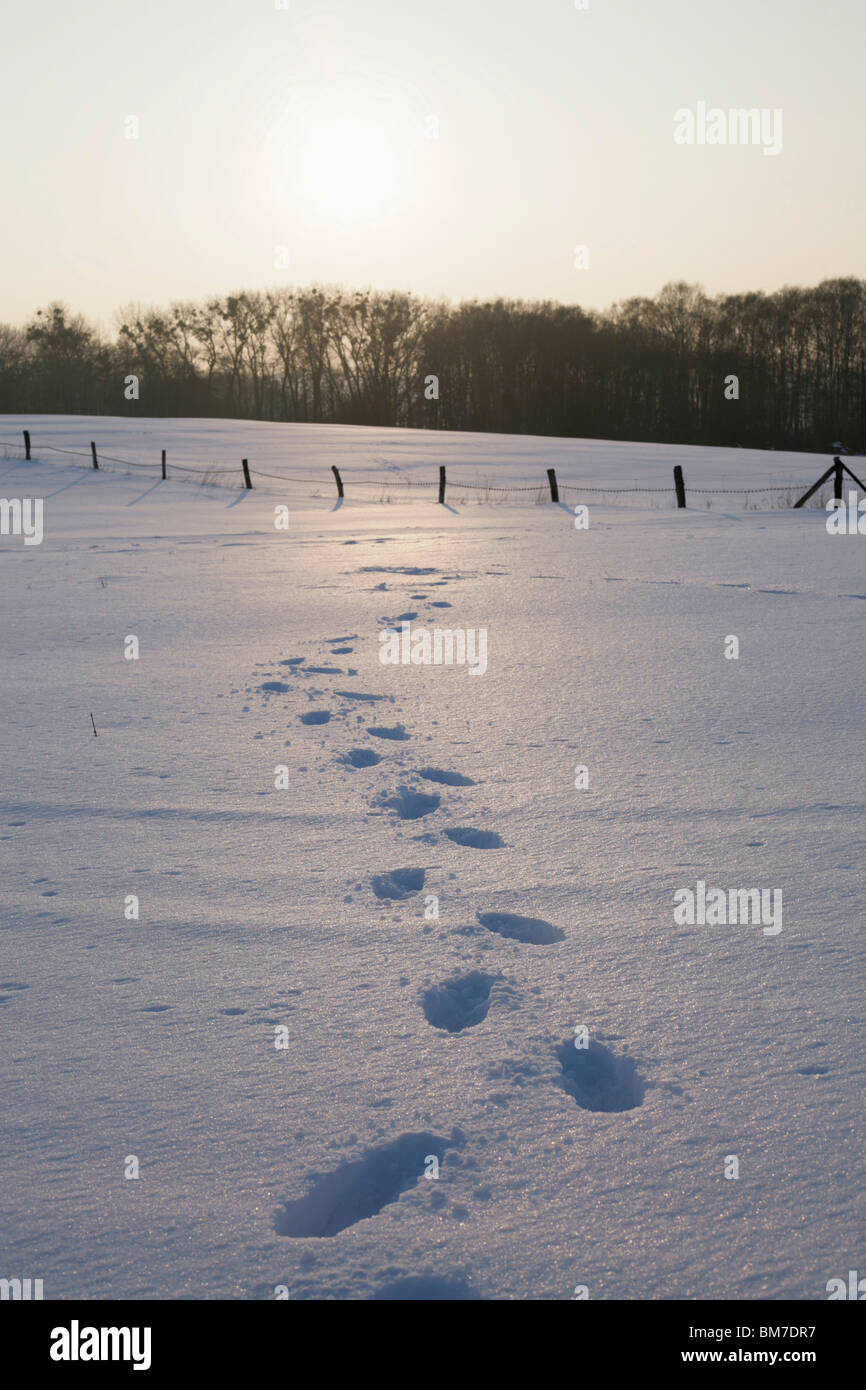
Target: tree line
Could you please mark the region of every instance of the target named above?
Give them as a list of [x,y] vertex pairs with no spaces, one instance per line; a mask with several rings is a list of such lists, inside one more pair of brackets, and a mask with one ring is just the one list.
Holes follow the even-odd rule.
[[442,303],[400,292],[354,291],[333,287],[244,292],[145,310],[131,305],[118,314],[112,338],[58,302],[38,311],[23,328],[0,325],[0,412],[214,417],[436,428],[455,430],[824,450],[839,440],[858,451],[866,440],[866,281],[840,277],[815,286],[710,297],[698,286],[672,282],[652,298],[631,298],[600,312],[549,302],[513,301]]

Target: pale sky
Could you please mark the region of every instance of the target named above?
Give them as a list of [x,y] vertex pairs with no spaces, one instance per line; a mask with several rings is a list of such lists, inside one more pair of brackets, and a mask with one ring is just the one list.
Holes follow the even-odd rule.
[[[236,290],[315,282],[402,289],[445,298],[545,298],[597,307],[683,279],[702,283],[709,293],[809,284],[837,275],[866,276],[864,170],[866,11],[863,0],[589,0],[585,10],[570,0],[290,0],[279,10],[273,0],[62,0],[7,7],[3,23],[0,251],[5,274],[0,319],[18,324],[58,297],[108,329],[119,306],[134,302],[146,306]],[[768,157],[759,145],[677,145],[674,113],[706,107],[782,110],[782,152]],[[588,268],[575,268],[575,246],[587,247]]]

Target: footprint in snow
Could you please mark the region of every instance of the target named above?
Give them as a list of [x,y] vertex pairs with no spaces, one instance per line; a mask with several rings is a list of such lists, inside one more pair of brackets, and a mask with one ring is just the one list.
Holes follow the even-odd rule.
[[487,1017],[490,1001],[490,990],[496,978],[479,971],[474,971],[462,976],[454,976],[428,988],[422,995],[421,1004],[428,1022],[436,1028],[453,1033],[478,1025]]
[[444,830],[445,836],[460,846],[482,849],[496,849],[504,847],[504,842],[496,832],[481,830],[470,827],[458,827]]
[[370,735],[379,738],[400,741],[408,740],[410,736],[401,723],[396,726],[390,727],[369,727],[367,731]]
[[332,712],[324,710],[314,710],[301,715],[300,722],[305,725],[321,725],[330,721]]
[[563,930],[542,919],[535,919],[505,912],[478,913],[476,913],[479,922],[489,930],[507,938],[520,941],[526,944],[546,945],[565,940],[565,934]]
[[[445,1278],[429,1274],[399,1279],[383,1286],[371,1295],[370,1301],[471,1301],[480,1299],[480,1295],[471,1288],[464,1278]],[[271,1297],[270,1285],[266,1297]]]
[[387,700],[388,696],[354,691],[336,690],[334,692],[335,696],[346,699],[368,702],[373,702]]
[[[448,1148],[462,1145],[465,1137],[456,1129],[449,1140],[428,1132],[404,1134],[387,1145],[367,1151],[359,1160],[344,1163],[330,1173],[320,1176],[304,1197],[285,1203],[274,1217],[276,1234],[294,1238],[328,1238],[378,1213],[386,1206],[398,1200],[402,1193],[416,1186],[425,1173],[429,1157],[435,1155],[441,1164]],[[421,1186],[435,1187],[435,1183]]]
[[417,819],[436,811],[440,804],[440,796],[433,794],[427,794],[414,791],[410,788],[401,785],[393,796],[381,799],[378,803],[395,812],[400,819],[407,820]]
[[641,1106],[644,1098],[644,1087],[633,1060],[624,1056],[617,1056],[599,1042],[592,1040],[587,1048],[576,1048],[574,1037],[566,1040],[556,1051],[562,1072],[561,1086],[576,1102],[581,1109],[598,1112],[620,1112]]
[[382,757],[372,749],[362,748],[355,748],[340,757],[340,762],[355,769],[359,769],[374,766],[382,761]]
[[425,576],[440,572],[436,567],[403,566],[365,566],[358,570],[357,573],[388,573],[412,576]]
[[400,900],[420,892],[424,885],[425,873],[424,868],[406,868],[375,875],[371,879],[371,887],[376,897],[381,900]]
[[419,769],[418,775],[427,780],[451,786],[471,786],[476,785],[473,779],[460,773],[431,767]]

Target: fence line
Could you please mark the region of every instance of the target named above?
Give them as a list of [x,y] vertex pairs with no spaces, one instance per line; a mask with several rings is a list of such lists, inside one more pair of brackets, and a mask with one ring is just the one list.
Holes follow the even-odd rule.
[[[631,486],[625,487],[558,484],[554,468],[546,469],[546,479],[534,485],[506,486],[450,480],[452,491],[478,490],[486,493],[543,494],[548,487],[552,502],[559,502],[559,493],[617,495],[640,494],[674,494],[679,508],[686,507],[686,492],[681,465],[674,466],[674,486]],[[409,479],[387,474],[378,479],[349,477],[351,487],[387,487],[439,489],[439,503],[445,503],[446,469],[440,464],[438,482]],[[44,444],[39,449],[75,457],[92,458],[93,468],[98,469],[97,459],[135,468],[161,468],[163,480],[167,477],[166,450],[162,450],[161,465],[99,453],[93,441],[89,452]],[[792,492],[809,486],[808,482],[790,482],[784,484],[727,488],[689,487],[688,492],[704,495],[747,495]],[[277,475],[250,467],[244,458],[240,468],[243,487],[253,489],[252,477],[304,485],[320,482],[317,474],[301,478],[290,475]],[[219,476],[238,476],[239,468],[170,464],[174,473],[192,474],[206,480]],[[31,432],[23,430],[25,461],[31,461]],[[332,465],[339,499],[344,496],[344,484],[338,469]],[[831,467],[806,496],[811,496],[835,469]],[[17,440],[0,439],[0,444],[17,449],[21,447]],[[837,490],[842,466],[839,459],[835,459]]]

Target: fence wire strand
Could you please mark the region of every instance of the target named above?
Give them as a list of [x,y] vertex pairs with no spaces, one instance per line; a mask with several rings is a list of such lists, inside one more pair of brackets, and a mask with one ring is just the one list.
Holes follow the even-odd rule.
[[[558,483],[558,492],[580,495],[589,493],[607,495],[647,494],[676,494],[673,486],[642,487],[638,486],[620,487]],[[770,484],[754,487],[714,488],[687,486],[686,492],[703,495],[747,495],[797,491],[811,487],[811,482],[791,482],[784,484]],[[350,475],[343,479],[344,486],[360,487],[436,489],[438,482],[402,478],[388,473],[379,478],[357,478]],[[528,486],[506,486],[464,481],[449,477],[446,484],[449,492],[469,490],[506,494],[543,493],[548,485],[547,480]],[[182,472],[207,479],[218,476],[238,475],[240,467],[227,468],[208,465],[194,466],[170,463],[171,474]],[[314,475],[303,478],[287,475],[278,475],[250,467],[250,475],[280,482],[314,486],[323,484],[327,480]],[[137,461],[102,453],[97,450],[97,459],[135,468],[160,468],[162,464]],[[42,444],[31,444],[31,451],[49,451],[86,459],[92,459],[92,452]],[[18,440],[0,439],[0,444],[24,452]]]

